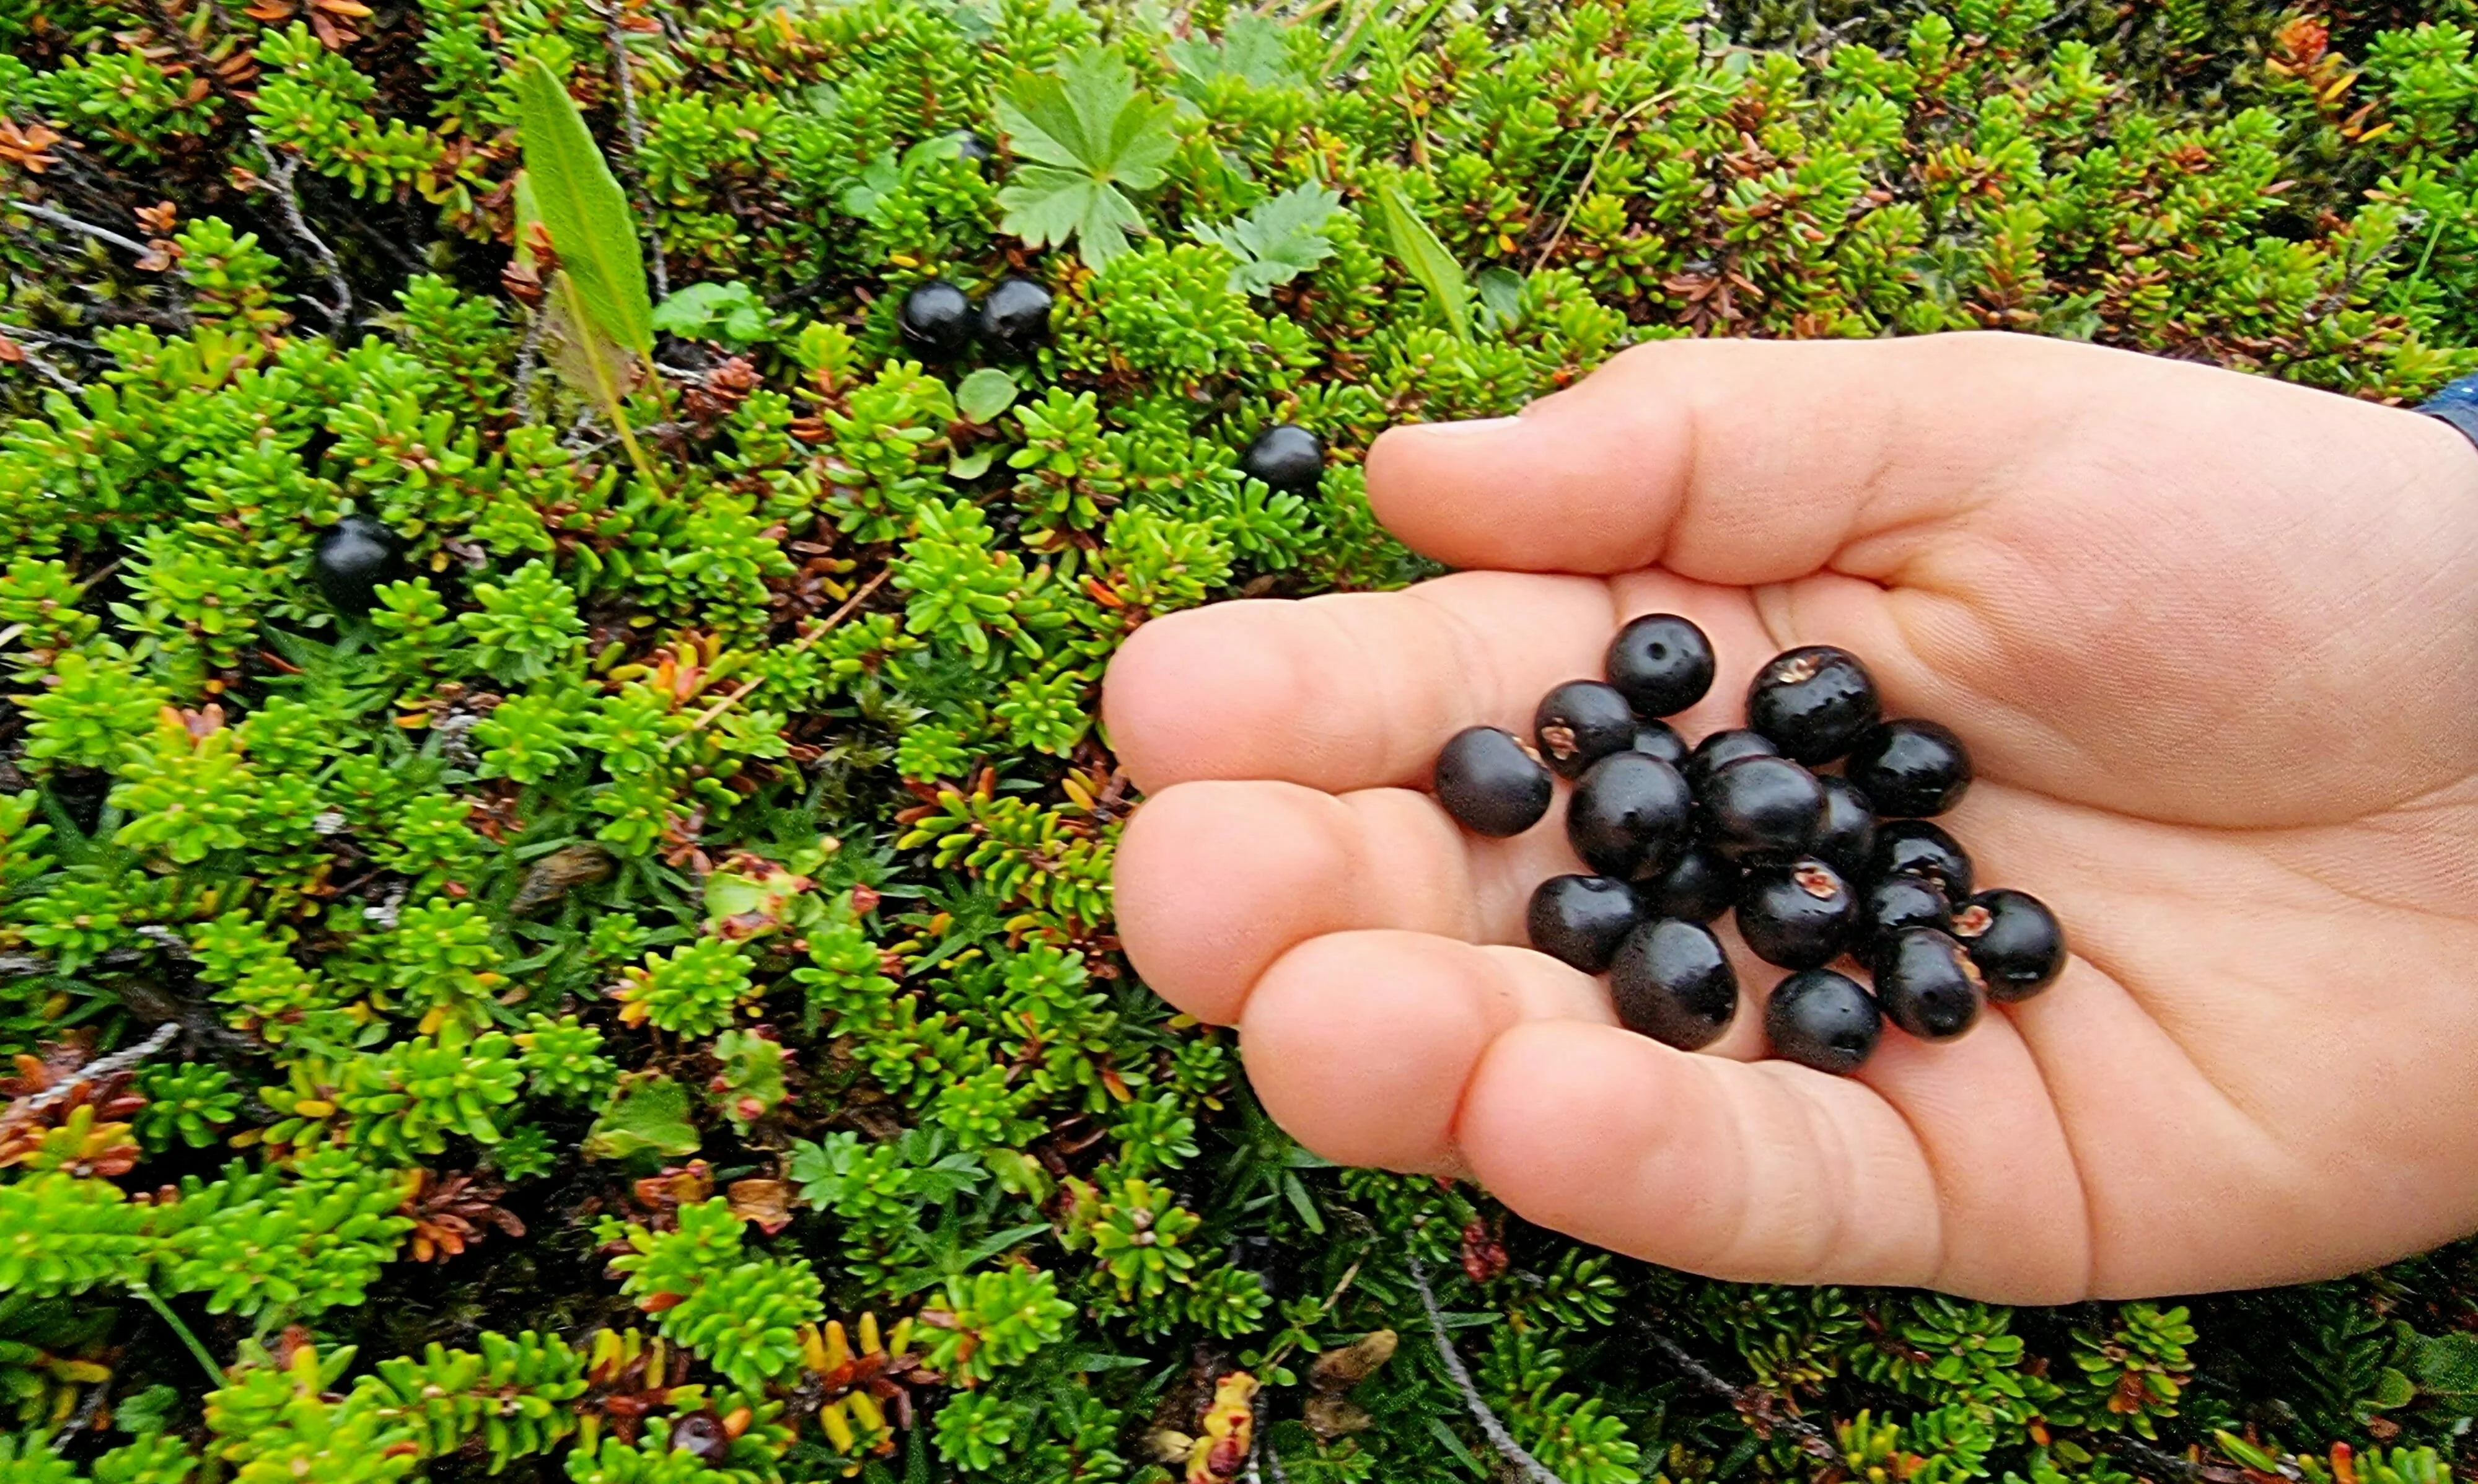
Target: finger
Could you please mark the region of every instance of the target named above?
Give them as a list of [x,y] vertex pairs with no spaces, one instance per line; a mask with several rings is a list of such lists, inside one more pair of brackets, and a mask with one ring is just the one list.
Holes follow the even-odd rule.
[[[1146,984],[1180,1009],[1213,1024],[1238,1023],[1252,989],[1275,963],[1299,945],[1329,934],[1388,928],[1489,945],[1527,946],[1529,900],[1540,881],[1582,870],[1556,822],[1558,812],[1520,837],[1495,842],[1463,834],[1429,796],[1405,790],[1371,790],[1335,796],[1288,783],[1201,780],[1173,787],[1146,801],[1123,835],[1117,858],[1115,898],[1121,943]],[[1718,928],[1743,973],[1741,1013],[1709,1053],[1744,1057],[1762,1054],[1762,1039],[1754,997],[1778,975],[1747,953],[1725,922]]]
[[1652,573],[1624,582],[1472,571],[1389,593],[1340,594],[1299,601],[1232,602],[1168,616],[1140,627],[1113,660],[1102,701],[1112,744],[1136,782],[1150,792],[1200,777],[1280,779],[1336,792],[1364,788],[1426,786],[1439,746],[1464,726],[1493,724],[1526,736],[1541,694],[1561,681],[1601,676],[1608,643],[1624,618],[1656,610],[1685,614],[1709,633],[1726,678],[1709,699],[1679,721],[1692,729],[1736,718],[1745,676],[1775,650],[1746,595]]
[[1554,817],[1511,841],[1487,841],[1466,836],[1429,796],[1405,790],[1370,790],[1336,795],[1282,782],[1205,780],[1174,786],[1149,798],[1128,823],[1117,855],[1115,899],[1121,943],[1147,984],[1182,1010],[1211,1023],[1235,1023],[1252,986],[1287,951],[1311,939],[1353,929],[1390,928],[1477,943],[1520,943],[1526,939],[1525,910],[1534,885],[1552,875],[1580,869]]
[[1409,1171],[1458,1172],[1451,1137],[1455,1111],[1470,1072],[1493,1040],[1518,1022],[1546,1019],[1610,1026],[1607,999],[1594,980],[1549,958],[1524,950],[1483,947],[1424,934],[1367,930],[1312,939],[1286,953],[1259,981],[1240,1019],[1242,1056],[1258,1097],[1277,1121],[1310,1150],[1342,1163]]

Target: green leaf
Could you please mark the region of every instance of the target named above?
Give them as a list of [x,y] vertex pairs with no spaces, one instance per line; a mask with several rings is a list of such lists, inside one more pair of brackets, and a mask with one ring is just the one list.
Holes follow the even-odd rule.
[[747,283],[734,282],[694,284],[669,294],[652,312],[651,326],[655,331],[694,340],[721,340],[738,348],[766,340],[769,327],[763,305]]
[[2478,1334],[2457,1331],[2421,1340],[2416,1352],[2417,1377],[2425,1390],[2440,1395],[2478,1396]]
[[1331,255],[1334,248],[1322,230],[1340,206],[1340,193],[1314,183],[1303,183],[1267,200],[1245,217],[1210,230],[1208,237],[1241,261],[1228,279],[1232,291],[1261,293],[1306,271]]
[[689,1096],[682,1085],[669,1076],[657,1073],[623,1078],[584,1141],[583,1151],[588,1158],[621,1160],[647,1153],[676,1158],[696,1152],[703,1139],[689,1119]]
[[530,56],[518,66],[516,79],[524,164],[542,218],[565,270],[571,276],[584,311],[609,339],[642,355],[650,353],[653,337],[649,297],[633,214],[624,193],[565,88],[540,56]]
[[1510,324],[1517,315],[1525,281],[1522,275],[1507,267],[1497,265],[1483,270],[1477,278],[1478,297],[1501,327]]
[[948,476],[958,480],[971,480],[980,477],[991,465],[999,449],[995,444],[986,444],[968,453],[958,453],[950,458],[948,467]]
[[1380,184],[1373,193],[1381,224],[1395,257],[1440,307],[1456,338],[1467,344],[1472,341],[1470,289],[1464,271],[1391,182]]
[[1086,264],[1099,267],[1125,250],[1127,233],[1145,231],[1142,215],[1121,189],[1143,189],[1157,184],[1177,141],[1170,124],[1172,105],[1139,95],[1130,70],[1109,52],[1094,47],[1064,63],[1055,73],[1021,76],[995,99],[997,115],[1014,152],[1024,161],[999,194],[1004,229],[1038,246],[1060,245],[1074,238]]
[[984,367],[968,374],[958,385],[955,391],[955,402],[958,410],[973,422],[986,424],[1011,406],[1018,396],[1019,389],[1013,377],[1005,370],[995,367]]
[[1254,88],[1297,87],[1302,81],[1289,63],[1280,24],[1248,10],[1237,10],[1229,16],[1219,43],[1196,39],[1174,40],[1167,50],[1180,77],[1180,92],[1200,102],[1212,82],[1233,78]]

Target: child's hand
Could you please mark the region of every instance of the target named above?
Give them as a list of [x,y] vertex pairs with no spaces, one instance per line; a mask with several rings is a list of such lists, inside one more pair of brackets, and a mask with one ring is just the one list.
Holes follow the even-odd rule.
[[[1993,335],[1856,343],[1666,342],[1644,346],[1514,421],[1395,429],[1370,454],[1370,500],[1411,546],[1471,570],[1403,592],[1223,604],[1156,620],[1114,663],[1104,707],[1119,755],[1150,794],[1119,853],[1118,909],[1126,950],[1152,987],[1190,1013],[1240,1026],[1248,1072],[1272,1114],[1314,1151],[1347,1162],[1471,1175],[1527,1219],[1649,1259],[1729,1278],[1921,1285],[2026,1303],[2263,1284],[2341,1273],[2478,1228],[2478,453],[2440,421],[2261,379],[2084,346]],[[1973,748],[1980,780],[1947,822],[1975,853],[1983,883],[2030,890],[2057,909],[2076,954],[2056,987],[1934,1048],[1892,1030],[1854,1081],[1761,1057],[1760,994],[1780,975],[1739,953],[1748,996],[1715,1054],[1687,1054],[1616,1028],[1601,984],[1520,944],[1531,887],[1574,863],[1557,818],[1505,843],[1466,837],[1421,790],[1441,742],[1473,722],[1528,733],[1534,701],[1555,682],[1593,675],[1623,619],[1682,612],[1709,632],[1721,661],[1713,694],[1679,722],[1689,739],[1735,722],[1754,668],[1783,647],[1830,641],[1865,659],[1892,715],[1942,719]]]

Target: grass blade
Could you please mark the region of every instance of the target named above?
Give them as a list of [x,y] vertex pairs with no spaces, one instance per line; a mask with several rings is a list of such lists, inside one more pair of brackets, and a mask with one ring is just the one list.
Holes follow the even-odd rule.
[[652,350],[651,305],[634,217],[625,194],[563,85],[539,57],[529,57],[517,73],[523,163],[536,206],[584,314],[611,340],[642,356]]
[[1378,186],[1374,192],[1380,218],[1395,256],[1439,305],[1457,339],[1466,344],[1472,343],[1471,289],[1463,269],[1403,196],[1398,187],[1389,181]]

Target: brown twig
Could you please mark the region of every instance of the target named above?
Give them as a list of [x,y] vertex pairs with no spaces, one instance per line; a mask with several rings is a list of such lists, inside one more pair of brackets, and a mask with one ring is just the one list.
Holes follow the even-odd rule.
[[1674,1339],[1646,1325],[1636,1326],[1667,1359],[1701,1389],[1729,1404],[1758,1436],[1768,1436],[1775,1428],[1787,1431],[1797,1437],[1801,1451],[1819,1462],[1837,1466],[1845,1462],[1840,1451],[1821,1426],[1789,1411],[1786,1399],[1759,1387],[1737,1388],[1705,1366]]
[[321,237],[307,223],[293,182],[302,160],[297,154],[285,156],[281,161],[262,131],[253,123],[250,135],[266,167],[265,177],[277,196],[279,213],[289,232],[312,252],[321,268],[336,298],[333,305],[317,304],[330,322],[330,331],[341,331],[349,322],[355,301],[338,257]]
[[1530,1484],[1564,1484],[1563,1480],[1519,1445],[1479,1394],[1471,1375],[1450,1341],[1442,1313],[1423,1267],[1416,1255],[1405,1253],[1407,1270],[1422,1301],[1439,1358],[1478,1424],[1496,1448]]
[[20,213],[63,229],[86,236],[143,258],[151,255],[153,249],[132,239],[46,207],[15,198],[10,198],[0,204],[0,209]]
[[[854,612],[892,576],[890,566],[864,585],[822,623],[807,632],[788,646],[788,653],[802,652]],[[687,729],[668,740],[665,744],[666,751],[705,727],[764,683],[766,676],[760,675],[751,678],[695,718]]]

